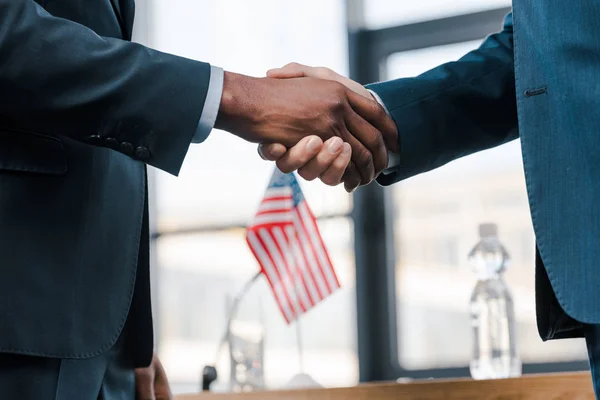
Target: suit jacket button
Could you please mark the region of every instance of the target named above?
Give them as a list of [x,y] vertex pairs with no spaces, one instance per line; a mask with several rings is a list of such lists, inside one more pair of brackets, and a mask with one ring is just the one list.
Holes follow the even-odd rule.
[[120,146],[121,150],[123,153],[128,155],[132,155],[134,151],[134,148],[132,144],[128,142],[122,142]]
[[138,146],[136,149],[135,154],[136,158],[143,161],[146,160],[148,160],[150,157],[150,152],[148,148],[144,146]]
[[115,138],[109,137],[105,139],[105,142],[108,147],[115,149],[117,148],[119,143],[118,142]]
[[96,145],[100,145],[104,144],[104,142],[101,136],[97,135],[90,135],[88,139],[91,144]]

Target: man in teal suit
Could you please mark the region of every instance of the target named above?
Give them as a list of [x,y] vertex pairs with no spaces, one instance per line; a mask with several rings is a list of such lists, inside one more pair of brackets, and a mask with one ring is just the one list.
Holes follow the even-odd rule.
[[[397,125],[400,151],[391,158],[391,165],[378,178],[379,184],[388,185],[441,166],[460,157],[505,143],[520,137],[531,213],[537,241],[536,286],[538,329],[543,340],[586,337],[596,393],[600,390],[600,198],[600,22],[600,3],[594,0],[553,1],[549,0],[513,0],[513,13],[506,17],[502,31],[488,37],[481,46],[456,62],[447,63],[414,78],[377,83],[367,86],[371,93],[355,83],[328,70],[293,64],[269,73],[275,77],[316,76],[340,81],[366,96],[373,94],[385,106]],[[278,159],[286,150],[272,144],[260,150],[266,158]],[[327,163],[316,165],[305,175],[317,178]],[[296,165],[285,157],[277,162],[283,170]]]

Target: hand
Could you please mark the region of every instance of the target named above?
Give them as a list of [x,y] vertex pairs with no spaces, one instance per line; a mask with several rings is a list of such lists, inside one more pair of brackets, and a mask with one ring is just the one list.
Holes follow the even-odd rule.
[[[338,185],[341,181],[344,173],[350,161],[352,151],[350,145],[343,142],[339,137],[334,137],[328,140],[324,143],[318,136],[309,136],[303,139],[289,150],[281,144],[260,145],[258,149],[260,156],[266,160],[275,161],[278,168],[285,173],[289,173],[298,170],[298,174],[306,180],[311,181],[319,177],[326,184],[332,186]],[[360,176],[358,180],[360,183]]]
[[[317,78],[337,81],[359,94],[369,99],[373,99],[372,94],[360,84],[333,71],[324,67],[311,67],[296,63],[291,63],[281,68],[273,69],[267,72],[267,76],[272,78],[285,79],[301,77],[313,77]],[[277,161],[278,168],[287,173],[286,169],[295,168],[300,168],[305,162],[315,155],[299,144],[295,146],[286,154],[287,149],[281,144],[259,145],[259,152],[263,158],[268,160]],[[327,151],[324,147],[317,153],[319,157],[312,160],[312,171],[328,171],[329,176],[334,175],[339,175],[344,172],[339,170],[342,164],[342,160],[333,160],[329,159],[322,154]],[[354,190],[360,183],[360,179],[357,178],[357,174],[350,164],[343,178],[346,190],[350,192]],[[393,140],[389,149],[393,151],[398,151],[397,131],[394,128]],[[329,181],[321,179],[324,183],[332,185]],[[282,158],[284,166],[280,165],[280,159]],[[332,184],[338,184],[338,181]]]
[[317,78],[339,82],[351,90],[369,99],[373,99],[371,92],[358,82],[339,74],[329,68],[323,67],[312,67],[293,62],[288,64],[281,68],[270,69],[267,73],[267,77],[281,79],[285,79],[303,77],[310,77]]
[[252,78],[225,72],[223,96],[215,127],[229,131],[249,141],[266,144],[271,143],[280,143],[287,147],[293,146],[306,136],[315,135],[324,140],[337,136],[352,147],[351,159],[360,174],[360,183],[366,184],[374,179],[387,165],[387,150],[384,138],[393,136],[388,132],[396,129],[378,103],[359,95],[337,82],[306,77],[291,79]]
[[150,366],[146,368],[139,368],[135,370],[136,400],[171,400],[173,399],[166,374],[160,361],[156,355],[154,355]]

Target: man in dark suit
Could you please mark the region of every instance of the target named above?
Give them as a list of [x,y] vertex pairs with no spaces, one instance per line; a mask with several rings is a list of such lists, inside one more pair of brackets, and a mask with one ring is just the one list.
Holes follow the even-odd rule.
[[[373,95],[385,106],[397,125],[400,152],[391,156],[389,168],[377,178],[380,184],[388,185],[441,166],[457,158],[505,143],[520,137],[531,213],[536,236],[536,296],[538,329],[543,340],[586,337],[596,393],[600,391],[600,217],[600,77],[600,3],[592,0],[557,1],[541,0],[513,0],[513,12],[506,17],[502,31],[488,37],[481,46],[457,61],[442,65],[415,78],[401,79],[369,85],[370,93],[361,86],[329,70],[293,64],[271,72],[270,76],[282,78],[309,76],[337,80],[367,97]],[[281,157],[286,151],[284,146],[270,145],[260,150],[268,159],[279,159],[278,164],[284,170],[298,165],[296,161]],[[330,164],[313,162],[313,168],[304,175],[315,179]]]
[[[353,166],[346,176],[355,185],[371,181],[387,164],[386,145],[394,147],[397,142],[394,123],[374,100],[362,97],[338,83],[312,78],[291,80],[261,79],[226,72],[208,64],[161,53],[130,42],[134,11],[134,0],[0,0],[0,338],[0,397],[10,399],[133,399],[134,368],[151,364],[153,346],[149,283],[146,164],[178,175],[190,143],[201,143],[215,125],[252,142],[304,146],[303,151],[314,154],[325,140]],[[344,171],[338,168],[328,179],[339,182]],[[304,138],[315,132],[319,138]]]

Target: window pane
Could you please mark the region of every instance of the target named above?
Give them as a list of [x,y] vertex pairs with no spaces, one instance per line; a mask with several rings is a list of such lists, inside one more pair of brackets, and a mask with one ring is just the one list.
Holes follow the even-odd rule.
[[[158,240],[159,288],[159,353],[177,392],[197,391],[202,367],[207,364],[214,364],[217,347],[226,323],[228,302],[259,268],[246,243],[242,229],[195,235],[165,237]],[[358,380],[358,369],[355,325],[355,280],[353,250],[352,224],[347,218],[320,221],[319,226],[343,288],[300,319],[306,371],[320,383],[327,386],[343,386],[356,384]],[[237,318],[252,322],[263,321],[266,330],[265,349],[265,383],[271,388],[283,387],[298,371],[298,357],[294,324],[288,327],[278,309],[265,279],[261,278],[243,300]],[[218,364],[221,390],[228,383],[228,359],[222,356]],[[330,335],[335,327],[336,335]]]
[[[469,299],[476,277],[467,263],[467,254],[478,240],[477,229],[479,222],[494,222],[498,224],[500,238],[513,259],[505,276],[513,294],[516,309],[518,344],[523,362],[565,361],[585,358],[584,341],[576,340],[543,343],[538,335],[535,319],[534,270],[535,243],[529,211],[519,141],[461,159],[432,172],[412,178],[393,187],[396,208],[395,235],[397,254],[396,273],[400,364],[407,369],[423,369],[467,365],[471,355],[471,331],[468,310]],[[443,62],[455,60],[478,45],[477,41],[392,55],[387,61],[387,76],[394,78],[416,75]]]
[[512,0],[458,0],[452,1],[440,0],[405,1],[388,0],[365,0],[365,23],[368,28],[373,29],[435,19],[463,14],[494,9],[504,7],[510,7]]
[[[152,1],[151,37],[150,42],[153,47],[190,58],[206,61],[228,70],[263,77],[268,69],[281,66],[293,60],[311,65],[326,65],[347,74],[347,49],[343,2],[339,0],[332,1],[310,0],[304,1],[301,7],[295,2],[275,0],[221,0],[217,1],[172,0],[168,1]],[[157,175],[158,229],[174,229],[194,225],[235,224],[246,223],[254,214],[274,166],[259,159],[255,146],[222,131],[213,131],[206,143],[191,146],[178,179],[160,171]],[[350,197],[342,188],[331,189],[320,183],[304,184],[305,193],[316,215],[348,212],[351,206]]]

